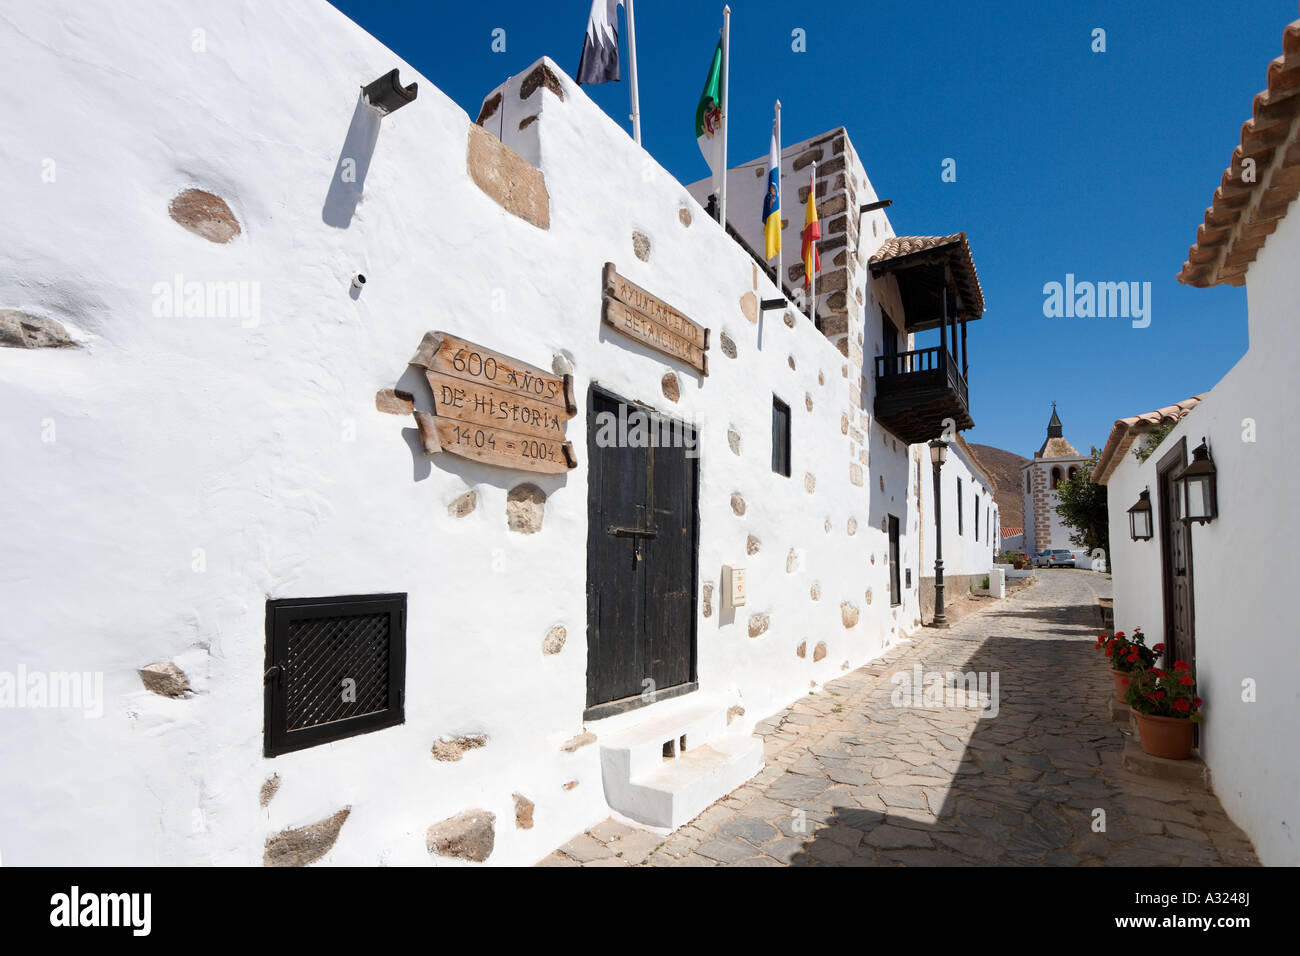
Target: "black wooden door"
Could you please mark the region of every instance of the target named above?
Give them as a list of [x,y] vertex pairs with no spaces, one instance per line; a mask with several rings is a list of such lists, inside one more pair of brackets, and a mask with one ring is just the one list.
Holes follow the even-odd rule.
[[1159,482],[1158,503],[1160,515],[1165,615],[1165,641],[1168,651],[1164,664],[1170,668],[1174,660],[1186,660],[1195,675],[1195,654],[1192,562],[1191,539],[1188,526],[1182,519],[1181,506],[1172,478],[1186,464],[1185,441],[1180,441],[1177,447],[1160,460],[1158,467]]
[[[668,433],[661,418],[593,387],[588,406],[589,514],[587,586],[588,604],[587,720],[606,716],[692,690],[695,686],[695,634],[697,458],[687,455],[686,443],[693,443],[694,431],[678,426]],[[658,445],[606,440],[611,436],[647,436],[658,434]],[[642,430],[635,428],[636,416],[644,416],[650,427]],[[601,427],[620,420],[632,426],[625,429]],[[668,441],[675,433],[681,440],[675,445]]]

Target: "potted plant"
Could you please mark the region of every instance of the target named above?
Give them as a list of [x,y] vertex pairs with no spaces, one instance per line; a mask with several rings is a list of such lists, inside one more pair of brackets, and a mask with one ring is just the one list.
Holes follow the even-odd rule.
[[1194,724],[1200,722],[1202,701],[1196,694],[1196,685],[1186,661],[1174,661],[1172,672],[1154,668],[1130,674],[1126,698],[1136,717],[1141,745],[1145,753],[1158,757],[1179,760],[1189,758],[1193,742]]
[[1129,639],[1124,632],[1118,632],[1112,636],[1104,634],[1099,635],[1095,647],[1103,651],[1110,663],[1116,696],[1121,702],[1126,701],[1126,691],[1130,682],[1130,675],[1136,671],[1150,669],[1155,664],[1156,652],[1145,645],[1145,637],[1139,627]]

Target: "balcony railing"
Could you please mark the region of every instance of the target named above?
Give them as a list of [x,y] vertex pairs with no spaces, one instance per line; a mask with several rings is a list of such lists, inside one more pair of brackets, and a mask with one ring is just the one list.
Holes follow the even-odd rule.
[[910,443],[928,440],[941,434],[943,420],[949,418],[955,420],[958,429],[970,428],[968,385],[958,362],[949,350],[940,346],[877,356],[875,360],[876,386],[876,416],[882,424]]

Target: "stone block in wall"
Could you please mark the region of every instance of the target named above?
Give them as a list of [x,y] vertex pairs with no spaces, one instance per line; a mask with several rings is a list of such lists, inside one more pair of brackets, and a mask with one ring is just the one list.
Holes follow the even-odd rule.
[[471,125],[468,131],[467,166],[470,177],[481,190],[510,213],[542,229],[549,229],[549,198],[543,174],[493,135],[477,125]]
[[76,344],[61,323],[53,319],[33,315],[15,310],[0,310],[0,347],[23,348],[58,348],[75,347]]
[[475,809],[457,815],[430,826],[426,835],[426,847],[429,853],[477,862],[485,862],[493,852],[495,815],[485,810]]
[[264,851],[263,865],[270,867],[295,867],[306,866],[324,856],[334,846],[341,828],[350,814],[350,807],[346,807],[329,817],[304,827],[287,829],[266,840]]
[[823,203],[819,205],[818,210],[819,216],[831,217],[845,212],[847,203],[847,198],[842,194],[830,197]]

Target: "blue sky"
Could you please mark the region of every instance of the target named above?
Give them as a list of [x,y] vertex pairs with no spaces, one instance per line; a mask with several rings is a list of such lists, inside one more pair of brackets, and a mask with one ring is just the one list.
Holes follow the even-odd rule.
[[[1280,53],[1282,28],[1298,14],[1295,0],[1106,2],[913,0],[905,4],[836,0],[798,4],[735,0],[732,7],[731,155],[734,162],[766,153],[773,100],[782,99],[783,139],[790,144],[841,125],[847,128],[878,194],[893,200],[891,221],[898,235],[968,234],[986,300],[986,315],[969,330],[973,440],[1029,456],[1041,443],[1055,399],[1069,439],[1082,451],[1104,442],[1113,420],[1169,404],[1211,387],[1247,349],[1245,288],[1191,289],[1175,279],[1272,59]],[[466,4],[423,0],[334,0],[334,5],[424,73],[474,117],[485,93],[544,54],[575,74],[590,0]],[[694,111],[721,22],[722,3],[640,1],[636,6],[643,145],[684,184],[708,174],[693,133]],[[1126,318],[1045,318],[1043,286],[1069,273],[1083,281],[1151,282],[1151,326],[1136,330]],[[606,112],[629,128],[626,59],[622,83],[586,88]],[[1106,30],[1106,53],[1091,52],[1093,28]],[[941,182],[942,162],[956,159],[957,182]],[[805,30],[807,52],[792,51],[793,29]],[[505,29],[506,51],[490,49],[495,28]],[[627,50],[622,12],[619,44]]]

